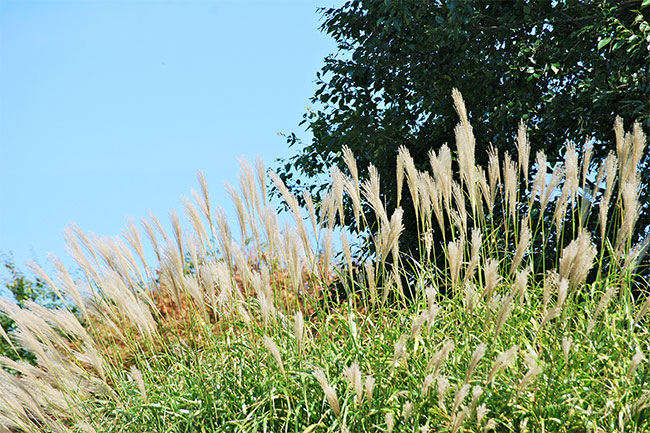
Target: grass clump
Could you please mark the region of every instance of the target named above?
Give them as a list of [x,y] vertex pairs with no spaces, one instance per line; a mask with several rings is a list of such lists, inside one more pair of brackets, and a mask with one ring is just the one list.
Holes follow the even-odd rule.
[[[275,174],[270,176],[287,203],[292,220],[281,229],[278,215],[266,198],[266,172],[261,163],[243,164],[239,191],[229,188],[236,207],[239,232],[234,236],[222,212],[212,206],[204,177],[199,176],[201,190],[184,202],[189,228],[172,212],[172,233],[166,233],[154,216],[142,225],[157,260],[148,264],[140,231],[132,224],[121,239],[100,239],[73,227],[69,233],[70,252],[85,277],[76,281],[62,265],[52,278],[37,267],[33,268],[77,313],[64,309],[48,310],[30,302],[22,307],[3,301],[0,309],[17,324],[11,341],[34,355],[37,365],[0,357],[5,370],[0,371],[0,431],[105,432],[183,432],[468,431],[638,432],[650,430],[649,294],[636,268],[649,243],[632,240],[638,209],[639,181],[636,169],[642,161],[645,137],[637,124],[629,134],[616,122],[618,150],[599,165],[569,143],[565,163],[549,168],[542,153],[531,167],[525,127],[519,129],[516,158],[491,152],[487,172],[474,163],[475,141],[462,98],[456,91],[453,96],[460,119],[455,153],[445,146],[430,154],[431,172],[418,171],[405,148],[399,150],[396,165],[399,185],[407,189],[417,213],[417,231],[423,243],[416,258],[399,251],[399,239],[404,230],[401,208],[387,215],[374,168],[368,167],[368,179],[361,181],[354,157],[346,148],[343,152],[350,176],[333,169],[331,189],[316,212],[308,193],[304,210]],[[334,222],[345,219],[344,202],[352,203],[356,233],[336,232]],[[364,234],[373,241],[369,254],[357,255],[350,240]],[[430,241],[436,231],[445,239],[441,246]],[[334,254],[334,236],[340,237],[341,255]],[[458,175],[452,173],[453,160],[458,161]],[[235,239],[251,239],[244,246]]]

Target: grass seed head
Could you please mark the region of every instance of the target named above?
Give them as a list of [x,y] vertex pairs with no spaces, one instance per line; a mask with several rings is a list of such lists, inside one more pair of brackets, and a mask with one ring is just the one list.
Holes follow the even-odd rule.
[[473,374],[475,369],[479,362],[485,355],[488,346],[484,343],[480,343],[476,348],[473,353],[470,362],[467,372],[466,371],[465,383],[469,382]]
[[572,345],[572,340],[568,337],[563,337],[562,340],[562,349],[564,357],[565,364],[568,364],[568,359],[570,350]]
[[294,335],[296,339],[298,350],[300,354],[302,353],[303,345],[304,321],[303,312],[299,310],[297,310],[294,316]]
[[365,396],[367,401],[369,405],[371,404],[374,390],[376,381],[375,382],[375,378],[371,375],[367,375],[364,384]]
[[354,361],[349,367],[344,368],[343,373],[344,377],[354,390],[356,394],[358,404],[361,404],[363,398],[363,394],[362,377],[358,362]]
[[519,345],[515,345],[503,352],[498,355],[488,376],[486,383],[491,383],[498,372],[502,370],[507,367],[513,363],[515,359],[519,349]]
[[395,425],[394,417],[392,413],[388,412],[385,416],[385,420],[387,428],[387,433],[392,433]]
[[265,347],[274,358],[283,376],[285,375],[285,371],[279,349],[275,342],[269,337],[265,335],[263,338],[263,343]]
[[638,348],[637,347],[635,355],[632,358],[627,374],[627,379],[631,379],[635,371],[641,363],[647,360],[643,352]]
[[317,368],[313,373],[314,377],[316,378],[320,385],[330,406],[337,417],[340,416],[340,407],[339,403],[338,398],[335,391],[329,384],[325,375],[325,373],[321,368]]
[[456,413],[458,408],[465,399],[469,394],[471,387],[469,384],[465,383],[457,389],[454,397],[454,401],[452,411],[452,413]]
[[467,407],[463,406],[458,412],[455,412],[454,416],[452,421],[451,432],[454,433],[458,432],[462,427],[466,417],[467,417],[469,410]]
[[486,416],[489,411],[485,403],[480,404],[476,409],[476,418],[477,426],[479,427],[482,425],[484,417]]
[[437,381],[438,401],[439,405],[444,411],[445,407],[444,400],[447,393],[450,387],[449,381],[446,376],[442,375],[437,377]]
[[134,364],[130,369],[130,374],[145,402],[149,401],[148,400],[142,373]]
[[413,409],[413,405],[411,401],[406,401],[404,405],[402,415],[404,420],[407,421],[410,417],[412,413]]

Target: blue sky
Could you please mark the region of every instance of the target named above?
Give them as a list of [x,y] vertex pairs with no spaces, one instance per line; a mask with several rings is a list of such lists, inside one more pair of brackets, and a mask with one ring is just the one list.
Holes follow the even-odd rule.
[[129,215],[137,221],[151,211],[164,220],[172,207],[181,209],[181,197],[197,187],[196,169],[205,172],[215,202],[231,209],[223,188],[224,181],[235,184],[239,157],[260,155],[270,167],[275,158],[292,155],[278,132],[294,132],[307,136],[298,124],[316,87],[314,80],[325,56],[335,51],[334,41],[319,30],[320,20],[316,7],[341,5],[342,1],[217,1],[213,2],[19,1],[0,0],[0,253],[12,252],[18,265],[33,259],[44,265],[47,252],[65,256],[62,231],[72,221],[85,230],[108,236],[119,235]]

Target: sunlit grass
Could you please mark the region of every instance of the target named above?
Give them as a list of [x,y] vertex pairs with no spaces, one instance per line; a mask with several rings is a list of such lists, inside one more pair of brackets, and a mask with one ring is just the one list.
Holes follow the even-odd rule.
[[[73,227],[69,233],[70,252],[85,276],[78,281],[60,264],[54,278],[34,269],[78,313],[2,303],[0,309],[18,324],[11,340],[35,355],[38,365],[0,359],[14,373],[0,372],[0,431],[159,432],[261,432],[376,431],[457,432],[464,431],[641,432],[650,430],[649,294],[636,266],[649,243],[633,244],[640,184],[636,169],[642,158],[646,139],[638,125],[628,135],[617,121],[617,154],[604,161],[590,161],[589,152],[568,144],[564,164],[548,168],[542,153],[531,167],[525,127],[519,129],[516,156],[491,154],[487,171],[475,166],[473,132],[460,94],[453,93],[459,116],[455,153],[446,146],[430,154],[431,172],[417,170],[405,147],[400,149],[396,163],[400,200],[408,195],[417,209],[417,227],[404,228],[402,209],[387,214],[376,171],[369,167],[367,180],[360,182],[353,154],[343,149],[348,175],[333,169],[331,189],[317,210],[307,194],[304,209],[276,176],[270,177],[287,202],[292,223],[283,226],[266,193],[267,174],[261,163],[242,166],[239,192],[230,188],[239,221],[233,233],[222,212],[212,206],[203,176],[199,176],[201,191],[185,202],[186,228],[173,212],[171,233],[164,232],[155,217],[143,222],[144,236],[132,225],[119,240],[99,239]],[[400,236],[404,230],[416,230],[421,241],[418,258],[399,251]],[[352,204],[352,232],[334,230],[336,220],[343,220],[346,200]],[[371,241],[361,256],[351,241],[365,235]],[[148,239],[157,259],[153,264],[146,261],[143,240]],[[434,232],[444,237],[444,244],[431,242]]]

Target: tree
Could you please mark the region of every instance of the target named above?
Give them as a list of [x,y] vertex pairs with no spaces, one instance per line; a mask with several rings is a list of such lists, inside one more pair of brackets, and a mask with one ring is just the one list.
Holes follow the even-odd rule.
[[[324,19],[322,29],[334,38],[339,52],[327,57],[317,77],[319,87],[311,100],[319,109],[307,111],[302,122],[313,135],[312,141],[304,145],[295,133],[287,136],[289,145],[298,148],[295,155],[279,163],[278,174],[294,192],[306,187],[317,198],[326,186],[318,183],[314,178],[332,164],[344,169],[341,150],[345,144],[355,153],[360,168],[374,163],[379,172],[388,210],[392,212],[396,204],[395,161],[399,145],[406,145],[421,170],[428,166],[427,152],[446,143],[453,147],[454,127],[457,121],[450,95],[453,88],[458,88],[464,96],[477,139],[477,164],[486,165],[488,146],[493,145],[501,152],[513,149],[519,121],[523,119],[528,128],[532,159],[539,150],[546,152],[551,165],[561,159],[566,140],[573,140],[580,148],[586,136],[594,137],[594,158],[604,158],[615,145],[613,123],[616,115],[621,115],[627,128],[637,119],[646,131],[650,130],[650,1],[477,1],[399,1],[353,0],[338,9],[321,9]],[[650,225],[650,195],[642,195],[641,214],[637,224],[637,240]],[[405,250],[416,251],[418,240],[408,229],[403,237]],[[642,173],[642,187],[646,189],[650,178],[650,165],[646,159]],[[412,209],[405,208],[405,224],[414,218]]]

